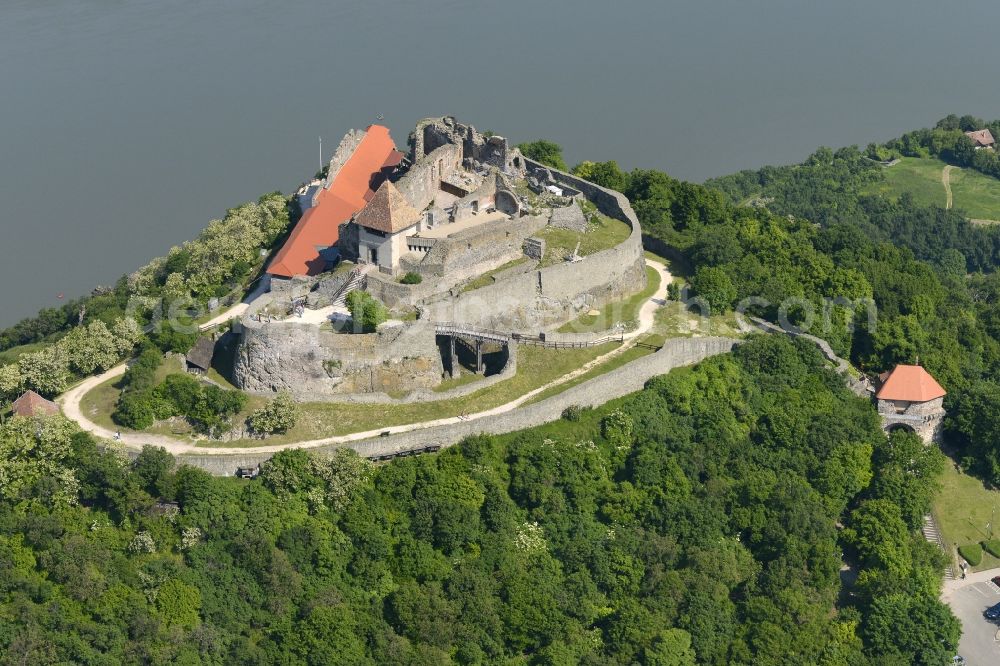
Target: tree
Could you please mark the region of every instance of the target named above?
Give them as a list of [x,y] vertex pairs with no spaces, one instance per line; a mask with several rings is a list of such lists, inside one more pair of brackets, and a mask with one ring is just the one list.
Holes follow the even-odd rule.
[[357,494],[359,488],[370,481],[374,472],[374,466],[370,461],[359,456],[352,448],[340,448],[328,455],[315,455],[311,457],[310,466],[312,473],[324,482],[324,504],[336,511],[342,511],[351,497]]
[[[59,415],[44,417],[27,417],[15,416],[0,425],[0,497],[10,502],[15,502],[25,499],[33,499],[50,506],[69,506],[76,503],[79,484],[72,470],[64,463],[71,454],[71,442],[76,425]],[[45,491],[38,491],[43,486]]]
[[165,377],[162,383],[156,387],[156,395],[173,405],[177,414],[190,415],[196,413],[203,398],[202,384],[195,378],[188,374],[180,373],[171,373]]
[[347,294],[346,303],[356,328],[365,333],[374,332],[380,324],[387,320],[388,313],[383,304],[365,291],[355,290]]
[[918,436],[911,432],[895,430],[875,452],[875,463],[881,471],[872,484],[875,496],[892,500],[900,509],[902,517],[912,530],[919,529],[939,488],[938,480],[944,469],[946,459],[937,446],[926,446]]
[[168,625],[177,625],[189,628],[199,623],[199,613],[201,606],[201,594],[197,588],[175,578],[171,578],[159,586],[156,597],[156,606]]
[[82,375],[88,375],[106,370],[118,362],[121,354],[119,344],[114,335],[104,322],[98,320],[92,322],[85,327],[77,327],[60,341],[59,345],[64,348],[65,352],[74,371]]
[[285,433],[295,425],[299,411],[298,406],[291,394],[287,392],[280,392],[276,398],[264,406],[252,412],[248,419],[248,423],[251,429],[258,434],[267,435],[274,433]]
[[69,380],[69,359],[62,347],[57,344],[36,352],[22,355],[18,361],[18,369],[26,386],[47,397],[52,397],[66,390]]
[[9,364],[7,365],[0,365],[0,401],[9,401],[14,399],[19,396],[23,389],[24,382],[17,364]]
[[967,463],[994,484],[1000,484],[1000,431],[995,424],[1000,423],[1000,384],[992,381],[977,381],[972,383],[963,391],[962,399],[958,401],[947,423],[962,445],[962,452]]
[[862,632],[870,651],[878,655],[899,656],[902,663],[930,666],[948,663],[956,651],[962,627],[948,607],[930,595],[891,594],[874,599]]
[[528,158],[562,171],[567,171],[568,168],[562,156],[562,147],[558,144],[544,139],[540,139],[536,141],[518,144],[517,148]]
[[312,461],[308,453],[300,449],[290,449],[279,452],[260,465],[260,477],[263,483],[275,493],[280,496],[285,496],[307,490],[316,486],[319,481],[314,474]]
[[132,464],[132,469],[142,487],[152,496],[168,496],[172,494],[171,474],[175,465],[174,457],[162,447],[147,446],[143,447],[141,451]]
[[156,419],[156,410],[154,406],[155,399],[150,391],[125,391],[119,396],[115,410],[112,414],[112,420],[117,424],[133,430],[143,430],[152,426]]
[[952,159],[960,166],[969,166],[973,164],[976,153],[975,144],[968,136],[962,135],[956,142],[952,154]]
[[112,327],[112,332],[119,356],[125,357],[131,354],[135,347],[143,337],[142,329],[136,320],[131,317],[123,317],[116,320]]
[[696,662],[695,655],[691,647],[691,637],[689,633],[680,629],[667,629],[662,631],[644,651],[644,663],[650,666],[694,666]]
[[704,298],[709,303],[714,313],[723,313],[731,308],[737,296],[737,292],[728,274],[722,268],[708,266],[698,268],[692,280],[692,286],[696,295]]
[[573,168],[573,174],[603,187],[623,192],[627,190],[629,183],[629,175],[620,168],[615,160],[604,162],[597,162],[585,161]]

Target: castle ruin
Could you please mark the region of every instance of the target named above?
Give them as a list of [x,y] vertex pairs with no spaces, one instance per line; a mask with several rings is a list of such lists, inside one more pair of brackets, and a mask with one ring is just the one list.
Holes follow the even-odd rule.
[[[268,270],[272,291],[256,301],[240,322],[233,380],[243,390],[264,393],[287,389],[303,400],[373,400],[408,393],[430,397],[443,378],[459,374],[459,357],[471,360],[464,365],[499,381],[515,371],[517,339],[524,336],[557,341],[555,329],[587,312],[642,291],[646,280],[640,226],[625,196],[527,159],[503,137],[484,133],[448,117],[421,120],[410,135],[407,154],[395,150],[384,127],[348,133],[332,159],[326,176],[299,191],[305,213]],[[351,327],[345,304],[347,293],[363,289],[390,309],[390,319],[373,332],[362,333]],[[625,230],[615,244],[579,254],[580,241],[599,224],[618,224]],[[559,238],[577,239],[575,248],[558,248],[546,242],[558,228]]]

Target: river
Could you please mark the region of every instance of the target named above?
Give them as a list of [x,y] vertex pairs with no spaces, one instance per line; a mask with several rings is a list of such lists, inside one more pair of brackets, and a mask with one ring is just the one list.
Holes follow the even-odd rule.
[[0,18],[0,326],[114,280],[191,236],[226,208],[270,190],[290,191],[318,169],[320,134],[328,155],[348,128],[366,126],[382,114],[400,146],[417,118],[448,114],[519,141],[545,137],[563,144],[568,161],[616,159],[625,167],[654,167],[691,181],[770,163],[798,162],[819,145],[865,144],[930,124],[950,112],[1000,117],[1000,88],[991,81],[1000,46],[992,34],[1000,16],[996,1],[861,0],[531,1],[263,0],[2,0]]

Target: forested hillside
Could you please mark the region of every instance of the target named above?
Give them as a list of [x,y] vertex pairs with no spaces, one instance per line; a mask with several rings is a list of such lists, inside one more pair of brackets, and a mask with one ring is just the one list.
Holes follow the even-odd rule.
[[[9,418],[0,429],[0,663],[491,664],[698,664],[945,665],[954,653],[960,625],[938,600],[943,556],[917,532],[946,460],[938,449],[900,432],[887,439],[869,402],[853,396],[811,344],[761,334],[725,356],[652,380],[644,391],[596,410],[570,410],[559,423],[505,437],[473,438],[448,451],[374,466],[346,450],[326,459],[295,451],[277,454],[254,482],[220,479],[174,462],[163,450],[147,449],[133,462],[61,419]],[[996,232],[973,227],[957,213],[863,194],[880,172],[858,150],[820,150],[802,165],[748,172],[701,186],[646,169],[625,173],[613,162],[584,162],[573,171],[630,196],[651,246],[667,245],[691,290],[682,295],[724,312],[753,297],[752,313],[807,326],[866,373],[919,359],[948,390],[949,439],[982,477],[1000,483],[1000,374],[1000,283]],[[236,210],[197,240],[133,275],[132,291],[199,301],[239,285],[264,245],[288,226],[283,198],[273,197]],[[51,330],[20,329],[17,340],[45,339],[67,364],[75,347],[68,319]],[[558,145],[525,144],[525,152],[556,164]],[[228,260],[202,271],[212,252],[222,252]],[[94,354],[79,352],[73,364],[94,361]],[[869,298],[877,307],[877,322],[867,319]],[[117,344],[131,348],[135,329]],[[224,230],[243,230],[234,244]]]
[[[900,363],[920,363],[928,368],[947,390],[949,442],[958,447],[963,465],[995,484],[1000,484],[1000,436],[995,424],[1000,416],[1000,278],[1000,227],[977,227],[956,212],[933,206],[921,207],[905,196],[896,201],[865,194],[866,187],[882,177],[881,166],[851,147],[835,151],[822,148],[800,165],[764,168],[710,181],[705,186],[681,182],[655,170],[622,171],[615,162],[583,162],[574,171],[628,194],[647,235],[678,249],[690,266],[691,295],[705,298],[717,312],[750,302],[746,310],[777,321],[784,303],[788,320],[825,339],[863,371],[876,375]],[[873,300],[878,316],[873,326],[864,301]],[[836,304],[844,298],[854,305]]]
[[[501,438],[476,437],[451,450],[376,467],[347,452],[327,460],[295,451],[278,454],[251,483],[219,478],[185,466],[174,472],[169,455],[149,448],[132,464],[98,448],[88,435],[16,418],[0,430],[6,461],[0,511],[0,645],[4,663],[478,664],[942,664],[953,652],[960,629],[938,598],[940,554],[912,531],[928,503],[941,456],[906,434],[887,442],[869,405],[846,390],[812,346],[763,335],[729,355],[659,378],[633,397],[546,427]],[[859,580],[851,595],[844,595],[840,580],[844,548]]]

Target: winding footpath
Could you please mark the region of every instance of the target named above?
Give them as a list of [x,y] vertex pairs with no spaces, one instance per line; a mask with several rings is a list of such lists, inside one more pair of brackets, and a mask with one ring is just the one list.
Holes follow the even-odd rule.
[[946,194],[946,204],[945,208],[949,210],[953,208],[953,194],[950,183],[950,176],[952,169],[957,168],[952,165],[946,165],[942,171],[942,181]]
[[[224,447],[200,446],[197,442],[185,441],[165,436],[142,433],[122,434],[121,441],[128,449],[139,449],[147,445],[162,447],[174,455],[191,454],[219,456],[269,454],[288,449],[304,449],[350,443],[380,436],[386,433],[394,434],[483,419],[513,411],[534,397],[552,388],[572,381],[634,346],[638,338],[650,331],[654,325],[656,311],[665,304],[666,289],[672,278],[665,265],[646,258],[646,264],[655,270],[661,279],[657,291],[640,307],[638,328],[624,335],[625,343],[576,369],[505,404],[470,415],[451,417],[324,438],[270,446]],[[74,421],[84,430],[100,438],[113,439],[115,432],[92,422],[81,410],[82,397],[98,386],[125,373],[128,365],[124,363],[97,376],[89,378],[68,391],[57,400],[66,417]],[[240,303],[201,326],[203,330],[213,327],[245,312],[249,304],[259,293],[255,293]]]

